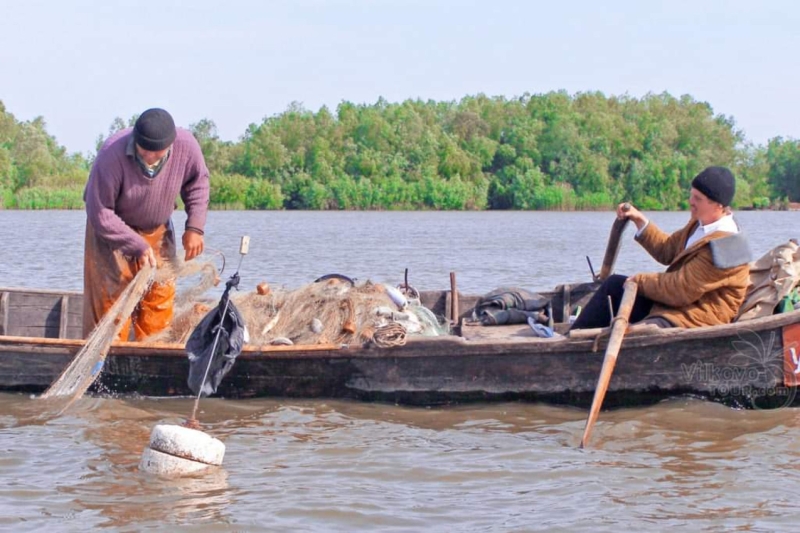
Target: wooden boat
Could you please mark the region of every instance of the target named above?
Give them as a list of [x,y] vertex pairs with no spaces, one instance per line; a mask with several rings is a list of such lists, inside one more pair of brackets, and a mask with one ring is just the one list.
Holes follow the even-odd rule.
[[[524,400],[588,406],[598,381],[607,336],[603,330],[588,330],[563,338],[538,338],[528,325],[483,326],[468,321],[477,298],[446,290],[421,292],[420,302],[439,316],[458,317],[450,335],[435,337],[408,337],[405,345],[382,349],[374,345],[247,346],[218,388],[218,396],[229,398],[279,397],[308,398],[339,398],[421,405],[487,400]],[[795,404],[797,374],[800,370],[796,348],[800,339],[800,310],[723,326],[665,330],[633,325],[624,340],[605,401],[606,406],[652,403],[671,396],[687,394],[746,407],[776,407]],[[82,301],[80,293],[46,290],[0,289],[0,392],[40,392],[46,389],[83,345],[80,336]],[[94,389],[105,393],[156,396],[188,396],[188,359],[181,344],[130,343],[114,343]],[[549,294],[556,331],[565,331],[565,322],[576,305],[585,305],[598,283],[560,285]]]

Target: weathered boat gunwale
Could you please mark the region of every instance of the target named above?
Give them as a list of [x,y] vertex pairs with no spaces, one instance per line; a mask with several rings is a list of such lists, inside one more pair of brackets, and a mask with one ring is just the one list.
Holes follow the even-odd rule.
[[[393,357],[416,357],[418,350],[429,350],[433,348],[453,346],[464,350],[470,347],[496,348],[498,357],[508,353],[527,352],[535,348],[536,354],[555,353],[577,349],[583,350],[595,346],[595,338],[588,336],[576,339],[544,339],[536,337],[519,337],[512,340],[493,338],[469,340],[456,335],[433,337],[408,337],[405,346],[390,349]],[[637,334],[634,328],[623,341],[623,348],[643,348],[673,343],[679,341],[704,340],[729,337],[735,334],[780,328],[800,321],[800,310],[792,312],[755,319],[746,322],[689,329],[648,329],[646,334]],[[300,345],[284,346],[262,345],[246,345],[239,357],[292,357],[323,352],[327,357],[385,357],[388,353],[387,349],[349,345]],[[108,356],[145,355],[156,352],[160,355],[186,357],[183,343],[113,342]],[[83,340],[71,339],[38,338],[0,335],[0,351],[8,351],[6,346],[29,347],[34,351],[37,347],[46,348],[65,347],[77,352],[84,344]],[[443,352],[433,352],[424,354],[430,357],[447,357],[451,355]],[[603,348],[605,340],[602,336],[596,347]],[[513,326],[526,330],[528,326]],[[501,330],[502,326],[489,328]]]
[[57,296],[69,296],[82,297],[82,292],[74,290],[64,290],[52,289],[36,288],[14,287],[0,287],[0,292],[32,294],[43,294]]

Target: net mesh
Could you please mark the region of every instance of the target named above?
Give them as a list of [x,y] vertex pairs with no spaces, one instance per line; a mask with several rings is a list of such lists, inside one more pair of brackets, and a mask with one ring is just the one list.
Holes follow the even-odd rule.
[[[333,343],[348,344],[373,341],[377,330],[391,324],[402,327],[407,334],[438,335],[447,332],[447,326],[442,324],[436,316],[414,299],[409,299],[401,310],[384,285],[368,281],[357,284],[346,278],[331,277],[293,290],[269,287],[262,282],[256,290],[231,294],[231,300],[245,319],[251,345],[308,345]],[[196,325],[218,303],[202,294],[220,280],[215,269],[211,263],[176,268],[176,274],[180,276],[200,274],[201,278],[197,284],[179,291],[176,301],[174,318],[170,327],[145,341],[149,342],[168,342],[185,343]],[[404,341],[405,335],[394,335]]]
[[[440,335],[448,332],[448,326],[414,298],[404,298],[398,303],[397,291],[370,281],[356,284],[346,277],[327,277],[294,290],[270,287],[263,283],[254,291],[231,294],[231,300],[245,319],[251,345],[291,345],[346,344],[372,342],[380,348],[404,344],[407,335]],[[83,347],[41,398],[58,398],[67,401],[61,412],[83,395],[99,374],[111,345],[153,281],[162,282],[184,278],[176,295],[173,322],[165,330],[148,338],[144,342],[162,342],[185,343],[198,323],[218,302],[205,293],[221,281],[214,262],[197,260],[189,262],[178,260],[155,271],[152,267],[142,268],[88,337]]]
[[135,276],[87,338],[85,344],[59,376],[42,395],[43,399],[59,397],[66,398],[69,404],[83,395],[99,373],[112,342],[117,336],[154,279],[154,269],[150,266],[145,266]]

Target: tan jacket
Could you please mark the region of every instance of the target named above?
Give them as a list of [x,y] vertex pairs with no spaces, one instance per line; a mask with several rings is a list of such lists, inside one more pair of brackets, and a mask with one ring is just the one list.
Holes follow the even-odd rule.
[[715,265],[709,242],[732,235],[731,233],[718,231],[704,237],[685,250],[685,244],[698,225],[698,221],[692,218],[684,228],[671,234],[665,233],[651,222],[636,239],[654,259],[669,267],[662,273],[641,273],[632,277],[638,284],[638,294],[655,301],[649,316],[660,316],[679,327],[696,327],[730,323],[734,319],[745,297],[749,280],[749,266],[747,262],[728,268],[721,268]]

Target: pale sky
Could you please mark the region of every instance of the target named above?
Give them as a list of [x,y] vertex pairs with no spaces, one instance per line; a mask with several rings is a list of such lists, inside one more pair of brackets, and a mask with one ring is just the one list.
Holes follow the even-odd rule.
[[333,112],[341,101],[372,104],[381,96],[391,103],[415,98],[452,101],[480,93],[509,98],[564,89],[570,93],[592,91],[636,97],[666,91],[677,97],[686,94],[711,104],[715,113],[732,116],[748,141],[764,145],[771,137],[800,138],[800,60],[800,2],[785,0],[554,1],[468,0],[183,0],[135,1],[109,0],[0,0],[0,100],[18,121],[44,116],[48,132],[71,152],[91,152],[99,134],[105,134],[116,116],[126,119],[152,106],[170,110],[179,126],[186,127],[206,117],[214,121],[223,140],[238,140],[249,125],[281,112],[294,100],[313,112],[326,104]]

